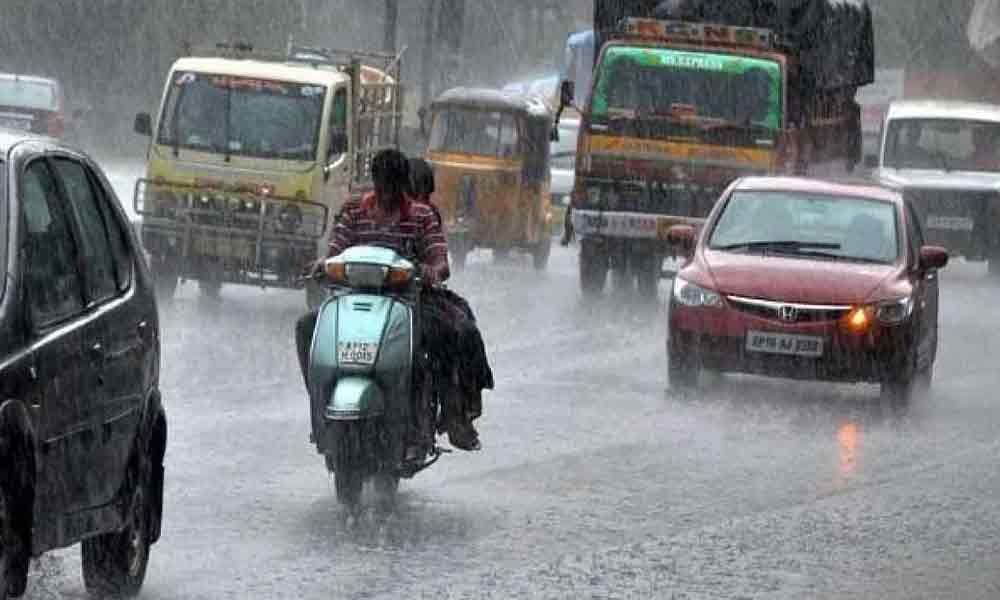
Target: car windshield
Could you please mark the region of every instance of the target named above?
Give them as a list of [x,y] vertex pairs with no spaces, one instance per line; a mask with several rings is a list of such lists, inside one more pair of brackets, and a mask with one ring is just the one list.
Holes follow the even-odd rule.
[[887,132],[884,165],[889,168],[982,171],[1000,173],[1000,123],[950,119],[895,119],[890,122]]
[[56,92],[52,83],[41,81],[13,78],[9,79],[0,79],[0,106],[17,107],[39,110],[54,110],[58,109]]
[[160,144],[194,150],[251,157],[293,160],[315,160],[326,88],[320,85],[294,83],[178,71],[174,76],[166,103],[158,138]]
[[781,66],[775,61],[716,53],[683,51],[669,49],[614,46],[606,50],[597,71],[597,80],[591,106],[592,123],[609,124],[619,116],[629,118],[673,118],[680,113],[706,124],[728,124],[751,129],[774,131],[781,127]]
[[767,252],[776,254],[892,264],[899,256],[898,232],[895,206],[889,202],[855,197],[776,191],[760,192],[735,192],[728,201],[711,234],[710,249],[738,252]]
[[495,111],[456,107],[440,109],[435,115],[429,143],[429,151],[450,152],[505,158],[515,158],[519,153],[519,135],[517,120],[513,114]]

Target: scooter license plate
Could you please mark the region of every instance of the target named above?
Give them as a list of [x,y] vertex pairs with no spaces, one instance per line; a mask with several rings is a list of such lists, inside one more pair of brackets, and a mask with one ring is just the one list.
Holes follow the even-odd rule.
[[342,342],[338,344],[338,362],[342,364],[373,365],[376,360],[379,345],[376,343],[354,342]]

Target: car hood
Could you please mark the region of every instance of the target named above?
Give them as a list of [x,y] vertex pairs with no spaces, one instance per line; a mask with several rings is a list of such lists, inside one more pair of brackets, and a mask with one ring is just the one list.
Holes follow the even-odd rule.
[[713,281],[713,287],[723,294],[771,300],[817,304],[851,305],[869,301],[870,297],[884,282],[899,270],[899,265],[879,265],[804,259],[755,254],[749,255],[707,250],[703,254],[701,262]]
[[955,189],[975,191],[989,191],[1000,190],[1000,173],[994,173],[963,171],[928,170],[906,169],[883,169],[876,171],[876,176],[881,183],[898,188],[943,189]]

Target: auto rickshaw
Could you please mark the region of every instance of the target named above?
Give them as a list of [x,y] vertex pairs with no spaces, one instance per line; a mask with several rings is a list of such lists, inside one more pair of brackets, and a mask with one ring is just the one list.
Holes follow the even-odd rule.
[[453,264],[458,269],[463,268],[469,252],[478,248],[492,249],[495,258],[502,258],[514,250],[531,254],[536,269],[543,270],[547,266],[552,242],[551,226],[552,216],[550,193],[549,138],[553,121],[552,109],[542,100],[533,96],[488,89],[455,88],[446,92],[433,103],[427,157],[435,172],[437,193],[435,200],[445,222]]

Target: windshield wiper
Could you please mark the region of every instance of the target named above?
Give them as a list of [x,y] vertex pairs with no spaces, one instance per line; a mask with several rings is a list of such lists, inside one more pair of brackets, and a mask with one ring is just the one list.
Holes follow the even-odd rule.
[[771,250],[800,253],[805,250],[838,250],[842,248],[841,244],[833,243],[813,242],[789,240],[787,241],[757,241],[743,242],[713,247],[713,249],[728,251],[738,251]]

